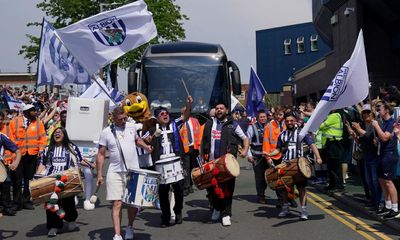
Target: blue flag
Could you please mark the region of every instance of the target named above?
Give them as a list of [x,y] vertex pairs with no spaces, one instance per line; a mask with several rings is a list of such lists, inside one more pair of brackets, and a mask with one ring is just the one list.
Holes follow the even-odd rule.
[[254,117],[261,109],[265,110],[265,106],[263,100],[264,96],[266,93],[266,91],[263,86],[261,82],[253,68],[251,66],[250,77],[249,85],[248,89],[246,103],[246,111],[248,116],[250,116]]
[[37,85],[56,85],[61,86],[68,83],[83,84],[90,85],[91,80],[89,75],[78,62],[74,56],[72,56],[58,37],[54,28],[47,20],[43,19],[43,23],[40,47],[40,51],[38,65],[38,76]]

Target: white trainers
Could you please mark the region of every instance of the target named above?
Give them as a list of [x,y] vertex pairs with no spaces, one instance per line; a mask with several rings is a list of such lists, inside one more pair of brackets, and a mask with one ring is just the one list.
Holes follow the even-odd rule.
[[125,240],[133,240],[134,238],[134,231],[132,226],[127,226],[125,229]]
[[301,213],[300,219],[306,221],[304,220],[308,220],[308,212],[306,208],[302,208]]
[[226,216],[222,218],[222,225],[225,226],[231,226],[231,223],[230,216]]
[[67,222],[67,227],[68,231],[73,231],[77,229],[77,225],[75,221],[71,221],[73,222]]
[[308,213],[306,209],[303,209],[301,212],[301,214],[300,219],[305,221],[308,220]]
[[283,206],[281,211],[278,216],[281,217],[286,217],[289,213],[289,208],[286,204],[285,206]]
[[90,210],[94,210],[95,208],[95,204],[93,204],[89,201],[91,200],[85,200],[83,204],[84,205],[84,209],[90,211]]
[[58,229],[56,228],[51,228],[48,233],[48,237],[55,237],[57,235],[58,231]]
[[120,235],[114,235],[113,240],[123,240],[122,236]]
[[220,211],[218,211],[214,209],[212,214],[211,219],[213,221],[217,221],[220,217]]

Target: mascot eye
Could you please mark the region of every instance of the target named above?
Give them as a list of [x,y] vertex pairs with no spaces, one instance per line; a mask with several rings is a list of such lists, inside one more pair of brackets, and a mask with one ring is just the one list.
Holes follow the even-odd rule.
[[127,106],[131,106],[131,101],[128,99],[126,99],[125,104]]
[[137,103],[141,103],[142,99],[140,96],[138,96],[136,97]]

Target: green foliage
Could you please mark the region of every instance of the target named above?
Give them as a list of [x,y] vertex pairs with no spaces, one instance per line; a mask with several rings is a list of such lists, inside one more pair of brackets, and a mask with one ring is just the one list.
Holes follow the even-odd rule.
[[[157,27],[158,36],[149,43],[131,51],[117,60],[117,62],[122,68],[126,69],[135,61],[139,59],[143,52],[149,44],[161,43],[165,42],[183,40],[185,37],[185,32],[182,26],[184,20],[188,20],[188,17],[180,12],[180,7],[174,3],[174,0],[145,0],[149,10],[153,13],[153,18]],[[36,6],[45,13],[47,19],[53,24],[56,29],[64,27],[83,19],[96,14],[100,11],[100,1],[102,4],[103,10],[107,10],[132,2],[127,0],[102,0],[98,1],[90,0],[44,0]],[[29,45],[23,45],[18,53],[24,55],[24,58],[29,60],[29,65],[37,61],[39,52],[39,36],[26,35],[29,39]],[[41,26],[41,22],[27,23],[27,26]]]

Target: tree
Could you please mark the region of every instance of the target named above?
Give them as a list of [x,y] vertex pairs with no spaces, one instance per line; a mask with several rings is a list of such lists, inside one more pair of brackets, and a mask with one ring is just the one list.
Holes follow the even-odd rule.
[[[174,3],[174,0],[146,0],[147,8],[152,12],[154,21],[157,27],[158,36],[149,43],[131,51],[118,59],[117,63],[124,69],[128,68],[130,64],[139,59],[146,47],[150,44],[161,43],[169,41],[177,41],[185,38],[185,32],[182,26],[184,20],[188,20],[187,16],[180,13],[180,7]],[[96,14],[100,11],[100,2],[108,6],[123,5],[133,1],[123,0],[101,0],[97,1],[91,0],[43,0],[43,2],[37,4],[37,7],[43,11],[49,18],[49,21],[53,20],[53,24],[56,29],[64,27],[83,19]],[[30,45],[23,45],[18,53],[24,55],[24,58],[29,60],[28,66],[38,60],[39,48],[39,36],[27,35]],[[35,22],[33,23],[28,23],[27,26],[40,26],[43,23]]]

